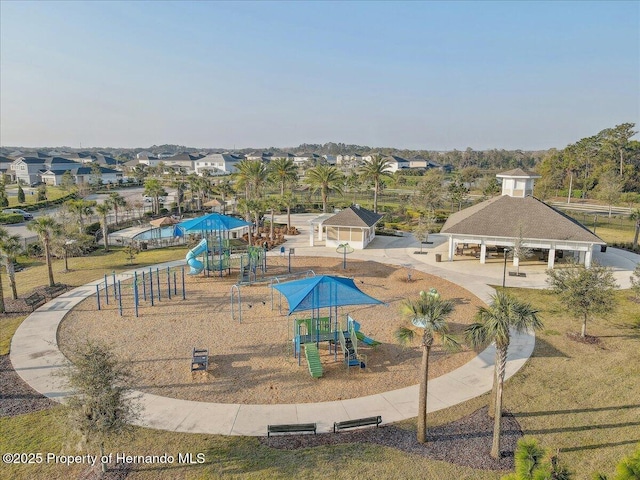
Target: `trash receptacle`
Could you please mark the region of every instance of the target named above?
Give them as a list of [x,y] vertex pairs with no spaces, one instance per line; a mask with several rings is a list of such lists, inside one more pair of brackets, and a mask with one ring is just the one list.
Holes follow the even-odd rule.
[[605,253],[607,250],[607,245],[601,245],[600,251],[603,253]]
[[141,250],[147,250],[148,248],[148,243],[146,242],[141,242],[140,244]]
[[436,253],[435,256],[435,261],[437,262],[441,262],[441,259],[442,257],[440,253]]

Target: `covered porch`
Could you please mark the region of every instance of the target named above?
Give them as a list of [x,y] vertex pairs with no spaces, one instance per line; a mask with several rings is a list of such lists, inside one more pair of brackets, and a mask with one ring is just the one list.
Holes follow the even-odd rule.
[[[512,238],[466,235],[448,235],[448,261],[461,260],[466,258],[478,259],[481,265],[494,258],[504,259],[504,255],[513,250],[517,240]],[[537,262],[546,261],[548,269],[552,269],[558,259],[564,259],[572,257],[589,268],[592,262],[594,249],[601,246],[593,242],[582,242],[574,241],[568,242],[546,239],[522,239],[522,247],[529,248],[533,251],[530,259]],[[513,255],[513,266],[517,267],[521,262],[526,260]]]

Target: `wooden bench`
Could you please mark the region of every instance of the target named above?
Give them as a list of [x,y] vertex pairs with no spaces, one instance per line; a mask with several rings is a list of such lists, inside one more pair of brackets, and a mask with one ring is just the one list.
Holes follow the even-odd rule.
[[306,432],[316,434],[317,432],[317,423],[309,423],[307,424],[292,424],[272,425],[268,425],[268,437],[274,433],[304,433]]
[[63,284],[56,284],[53,286],[49,286],[44,289],[46,297],[50,299],[54,298],[54,297],[63,292],[67,290],[67,286]]
[[201,349],[193,348],[191,367],[191,372],[198,371],[206,371],[208,368],[208,349]]
[[376,429],[380,425],[382,421],[381,416],[375,416],[371,417],[367,417],[358,419],[350,420],[339,422],[334,422],[334,434],[341,430],[359,427],[366,426],[376,425]]
[[35,309],[46,301],[45,297],[41,295],[42,294],[36,292],[24,298],[26,305],[32,307],[32,313]]

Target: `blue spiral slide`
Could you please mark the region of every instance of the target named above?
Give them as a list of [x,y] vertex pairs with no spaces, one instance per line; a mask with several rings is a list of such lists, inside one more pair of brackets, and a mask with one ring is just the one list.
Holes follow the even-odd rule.
[[187,273],[190,275],[196,275],[202,272],[204,268],[203,262],[197,259],[197,256],[208,251],[207,239],[202,239],[200,243],[195,247],[188,252],[186,256],[186,261],[188,265],[192,269]]

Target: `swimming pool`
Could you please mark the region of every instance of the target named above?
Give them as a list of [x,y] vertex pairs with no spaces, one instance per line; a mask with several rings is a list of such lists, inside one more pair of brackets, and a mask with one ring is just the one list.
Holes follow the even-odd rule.
[[178,227],[172,226],[157,228],[153,228],[138,234],[133,237],[133,240],[139,241],[144,240],[158,239],[167,238],[171,238],[177,236],[182,236],[182,231]]

